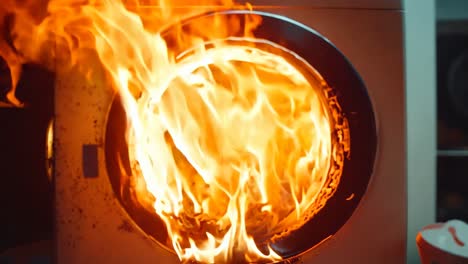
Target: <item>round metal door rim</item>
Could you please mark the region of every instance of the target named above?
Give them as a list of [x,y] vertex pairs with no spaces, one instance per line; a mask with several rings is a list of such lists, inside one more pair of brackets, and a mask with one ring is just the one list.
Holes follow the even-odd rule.
[[[318,245],[324,240],[333,235],[346,223],[355,210],[367,189],[373,170],[377,145],[377,135],[373,108],[365,86],[359,75],[343,54],[329,41],[313,29],[282,16],[263,12],[240,10],[230,10],[213,12],[190,18],[182,23],[182,27],[198,19],[205,19],[215,15],[220,16],[244,16],[247,12],[262,16],[262,23],[254,32],[256,38],[268,40],[281,45],[297,54],[316,69],[334,91],[345,115],[348,120],[351,140],[351,153],[345,161],[343,173],[339,186],[334,196],[330,198],[325,207],[302,227],[271,245],[273,249],[285,259],[297,256]],[[144,209],[129,203],[128,190],[121,190],[121,180],[119,160],[128,161],[128,157],[125,136],[126,117],[117,95],[110,109],[107,123],[105,139],[105,151],[106,165],[112,187],[117,198],[129,216],[141,230],[164,247],[170,248],[170,241],[163,222]]]

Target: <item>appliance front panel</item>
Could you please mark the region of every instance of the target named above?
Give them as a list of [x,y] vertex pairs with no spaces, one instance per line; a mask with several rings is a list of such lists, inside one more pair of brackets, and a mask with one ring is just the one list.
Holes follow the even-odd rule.
[[[374,174],[363,201],[349,221],[336,235],[302,257],[303,263],[344,263],[354,259],[359,263],[403,263],[405,256],[406,232],[406,199],[403,66],[402,35],[402,14],[398,11],[371,10],[323,9],[276,9],[265,10],[287,16],[318,31],[336,45],[350,61],[364,80],[373,103],[378,123],[378,152]],[[104,72],[98,72],[86,79],[77,76],[70,69],[58,69],[56,88],[55,153],[57,259],[59,263],[178,263],[177,257],[159,246],[144,235],[126,214],[114,196],[105,167],[104,140],[107,114],[113,97],[112,89],[102,89],[106,84]]]

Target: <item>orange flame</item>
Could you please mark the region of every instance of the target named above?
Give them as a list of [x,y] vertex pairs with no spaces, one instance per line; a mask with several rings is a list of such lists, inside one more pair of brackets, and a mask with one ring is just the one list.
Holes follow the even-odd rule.
[[[96,51],[123,102],[128,121],[126,135],[129,155],[133,170],[130,179],[138,202],[155,212],[165,223],[174,248],[180,259],[211,263],[246,261],[251,262],[273,261],[282,259],[269,245],[278,239],[301,227],[322,208],[337,188],[341,176],[345,152],[349,150],[349,139],[346,120],[341,117],[341,110],[325,81],[315,69],[291,51],[267,40],[255,38],[253,32],[261,22],[261,17],[252,11],[252,5],[236,6],[230,0],[178,1],[162,0],[158,1],[72,0],[54,0],[49,2],[47,17],[36,25],[29,19],[16,24],[15,47],[29,60],[41,61],[47,65],[48,55],[67,57],[73,63],[84,63],[81,55],[90,50]],[[245,9],[233,15],[218,13],[201,16],[188,20],[183,19],[215,9]],[[1,55],[14,67],[16,62],[8,57],[13,53],[4,51]],[[56,53],[46,50],[52,43],[59,48]]]
[[[37,51],[33,44],[38,42],[32,42],[31,32],[35,29],[35,24],[40,22],[46,15],[47,0],[2,0],[0,7],[0,55],[9,67],[11,78],[11,89],[6,95],[7,102],[0,102],[0,106],[5,105],[20,107],[23,104],[16,98],[15,93],[20,77],[23,63],[30,62],[39,62],[38,58],[32,56],[37,56]],[[20,48],[30,46],[28,49],[24,50]],[[16,46],[20,41],[21,45]],[[10,43],[14,41],[17,43]]]

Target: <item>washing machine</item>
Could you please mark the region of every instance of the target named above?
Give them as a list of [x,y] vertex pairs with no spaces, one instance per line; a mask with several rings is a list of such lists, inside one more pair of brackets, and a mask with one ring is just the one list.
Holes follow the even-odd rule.
[[[282,258],[283,263],[404,263],[406,255],[407,200],[405,162],[405,101],[403,53],[403,2],[398,0],[315,0],[263,1],[250,1],[250,10],[218,10],[187,18],[186,23],[195,23],[214,15],[224,17],[239,16],[247,12],[261,17],[262,22],[255,30],[255,37],[275,44],[278,49],[285,50],[297,60],[313,69],[309,74],[320,76],[327,85],[330,98],[341,107],[339,111],[347,122],[340,135],[349,141],[344,158],[341,177],[332,196],[307,222],[296,230],[274,242],[271,246]],[[111,264],[138,263],[181,263],[171,247],[163,221],[156,219],[143,208],[130,205],[123,188],[119,165],[121,152],[125,152],[125,114],[113,89],[102,89],[108,86],[103,69],[81,74],[74,68],[57,67],[55,96],[54,145],[55,223],[56,263],[107,263]]]

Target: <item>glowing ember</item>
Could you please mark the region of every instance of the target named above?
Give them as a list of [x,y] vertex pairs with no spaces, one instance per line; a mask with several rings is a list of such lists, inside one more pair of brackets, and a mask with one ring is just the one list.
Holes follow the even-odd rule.
[[[38,27],[31,24],[17,28],[17,47],[23,47],[27,38],[42,47],[52,41],[60,47],[57,56],[69,56],[72,63],[86,63],[79,54],[95,50],[122,100],[128,121],[126,135],[130,160],[133,168],[132,175],[123,175],[134,189],[136,202],[156,213],[165,223],[174,248],[180,259],[212,263],[231,262],[257,262],[278,260],[282,258],[270,248],[269,244],[301,227],[322,208],[337,188],[342,171],[345,152],[349,151],[349,138],[346,120],[341,117],[341,110],[329,87],[318,72],[292,52],[266,40],[255,38],[253,32],[261,22],[260,16],[248,10],[231,15],[218,13],[196,18],[182,25],[178,20],[195,12],[204,12],[214,7],[233,8],[231,1],[205,1],[196,8],[186,8],[190,1],[156,1],[151,8],[143,6],[138,2],[124,3],[112,0],[90,1],[56,0],[49,3],[48,16]],[[31,61],[40,58],[39,51],[24,47],[24,53]]]

